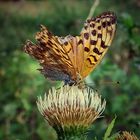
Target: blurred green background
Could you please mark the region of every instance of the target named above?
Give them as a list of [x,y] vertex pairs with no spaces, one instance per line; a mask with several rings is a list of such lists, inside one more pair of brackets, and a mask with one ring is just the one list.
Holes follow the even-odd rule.
[[[37,95],[42,95],[52,86],[56,84],[48,81],[35,69],[39,68],[39,64],[23,52],[23,46],[28,38],[29,39],[34,41],[34,35],[39,29],[40,24],[46,25],[55,35],[64,36],[70,34],[75,35],[79,34],[85,20],[88,15],[90,8],[94,1],[92,0],[61,0],[31,1],[21,0],[9,1],[4,0],[0,2],[0,111],[1,109],[0,118],[0,140],[55,140],[56,136],[55,132],[43,119],[43,118],[38,111],[36,104]],[[105,100],[107,100],[107,106],[104,114],[104,118],[99,119],[93,124],[92,128],[89,132],[89,139],[92,140],[95,135],[100,140],[102,137],[110,121],[117,115],[117,120],[114,128],[113,133],[124,130],[135,132],[138,137],[140,137],[140,0],[101,0],[99,5],[94,14],[94,16],[108,10],[115,12],[118,18],[117,32],[113,43],[101,64],[91,74],[87,79],[87,83],[95,87]],[[118,81],[121,84],[117,84]]]

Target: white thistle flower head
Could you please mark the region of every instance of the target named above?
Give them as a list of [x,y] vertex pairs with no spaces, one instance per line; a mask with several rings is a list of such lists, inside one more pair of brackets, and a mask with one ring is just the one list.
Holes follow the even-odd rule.
[[96,93],[93,89],[87,88],[83,89],[79,89],[78,86],[71,86],[65,85],[67,86],[62,86],[58,91],[54,88],[50,89],[48,94],[45,94],[43,98],[38,96],[37,105],[40,112],[48,122],[57,132],[60,131],[71,131],[70,128],[78,132],[79,130],[83,132],[85,132],[93,122],[94,121],[102,114],[105,108],[106,103],[105,100],[102,103],[101,96]]

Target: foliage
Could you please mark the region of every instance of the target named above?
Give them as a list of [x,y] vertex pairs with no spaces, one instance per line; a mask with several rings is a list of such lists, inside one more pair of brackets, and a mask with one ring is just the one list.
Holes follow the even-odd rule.
[[[43,94],[55,83],[45,80],[43,76],[36,70],[39,66],[37,62],[32,59],[23,52],[23,45],[27,39],[34,40],[34,35],[39,29],[40,24],[46,25],[54,34],[63,36],[69,34],[75,35],[79,33],[82,27],[82,25],[88,14],[92,1],[92,0],[85,1],[83,0],[61,1],[53,0],[48,1],[40,1],[34,2],[30,1],[8,2],[1,2],[0,5],[0,92],[1,96],[0,101],[0,108],[2,112],[0,118],[0,139],[11,140],[19,139],[23,140],[26,139],[43,140],[50,139],[55,140],[56,138],[55,132],[45,123],[38,111],[36,105],[36,99],[38,95]],[[136,135],[140,137],[139,125],[140,115],[139,103],[140,101],[140,80],[139,76],[140,72],[140,57],[140,25],[138,21],[140,21],[138,0],[130,0],[123,2],[124,1],[109,0],[107,1],[101,1],[99,7],[95,10],[95,15],[99,14],[107,9],[116,12],[118,19],[118,24],[117,33],[112,46],[111,47],[103,61],[91,75],[87,80],[89,84],[98,90],[107,101],[107,106],[105,111],[105,117],[95,122],[93,126],[88,138],[90,139],[97,136],[97,139],[101,139],[109,121],[113,118],[115,113],[117,116],[116,123],[113,129],[116,132],[123,130],[132,131],[136,133]],[[117,80],[120,84],[116,84]]]
[[110,136],[115,123],[116,117],[115,117],[108,126],[108,127],[105,133],[103,140],[108,140],[115,139],[115,135],[116,136],[118,135],[116,134],[112,136]]

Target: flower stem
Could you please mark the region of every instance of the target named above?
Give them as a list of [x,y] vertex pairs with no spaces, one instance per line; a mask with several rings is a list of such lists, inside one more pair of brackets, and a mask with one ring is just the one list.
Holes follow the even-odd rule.
[[62,129],[58,131],[58,128],[57,130],[55,129],[57,133],[58,137],[58,140],[86,140],[86,137],[85,132],[89,129],[80,127],[79,128],[77,127],[70,126],[72,127],[66,127],[68,128],[65,127],[62,131]]

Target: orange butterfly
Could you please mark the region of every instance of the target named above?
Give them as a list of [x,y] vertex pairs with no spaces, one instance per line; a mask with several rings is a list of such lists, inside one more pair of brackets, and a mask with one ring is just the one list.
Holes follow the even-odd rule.
[[111,44],[116,30],[116,17],[114,13],[110,12],[105,12],[95,18],[89,19],[85,22],[84,26],[79,36],[75,36],[75,37],[70,35],[65,37],[61,37],[55,36],[51,33],[50,33],[46,27],[42,26],[41,27],[41,31],[36,34],[36,40],[39,42],[36,44],[33,43],[29,41],[28,40],[24,48],[26,53],[36,58],[39,62],[42,68],[40,70],[43,75],[48,78],[52,80],[61,80],[70,85],[78,83],[79,81],[84,79],[99,63],[108,49],[108,48]]

